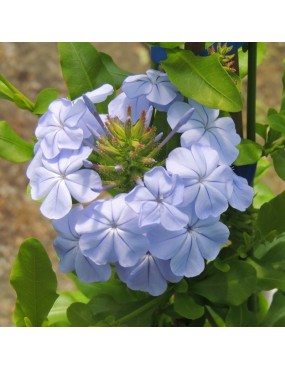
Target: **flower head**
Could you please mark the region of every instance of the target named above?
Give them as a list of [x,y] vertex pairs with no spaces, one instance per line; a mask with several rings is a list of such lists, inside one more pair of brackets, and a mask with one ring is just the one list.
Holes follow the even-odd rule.
[[171,151],[166,161],[166,167],[168,171],[174,174],[178,174],[183,179],[185,188],[184,195],[184,201],[186,205],[192,203],[196,214],[200,219],[205,219],[211,216],[217,217],[228,208],[228,199],[232,191],[232,171],[230,167],[223,165],[219,166],[219,157],[216,151],[209,147],[193,144],[190,150],[185,148],[177,148]]
[[181,205],[183,201],[183,194],[184,188],[182,180],[177,176],[169,174],[163,167],[158,166],[144,174],[144,186],[136,186],[126,197],[126,201],[131,209],[133,209],[139,216],[139,226],[142,227],[157,224],[162,224],[166,229],[173,230],[179,228],[187,223],[187,218],[176,206]]
[[84,255],[99,265],[117,261],[123,266],[127,267],[136,264],[140,257],[144,255],[149,247],[147,238],[143,235],[141,230],[138,225],[138,216],[125,204],[125,195],[122,194],[114,198],[102,201],[96,201],[89,206],[83,211],[76,227],[76,231],[81,234],[79,245]]
[[151,229],[148,234],[150,242],[150,252],[157,257],[166,260],[170,260],[170,267],[172,272],[176,275],[191,277],[199,275],[204,269],[205,265],[204,260],[213,260],[219,252],[222,245],[227,241],[229,234],[229,229],[216,218],[210,218],[203,220],[198,219],[189,207],[183,211],[189,216],[187,225],[179,230],[174,231],[164,230],[161,228]]
[[193,114],[184,125],[180,127],[179,132],[183,133],[181,137],[181,144],[183,147],[190,148],[195,143],[197,143],[208,146],[216,150],[219,156],[219,163],[228,165],[232,164],[238,155],[238,150],[235,146],[240,143],[241,138],[236,132],[234,122],[231,117],[224,117],[218,118],[219,110],[208,108],[189,98],[188,103],[182,102],[176,102],[172,104],[168,111],[167,120],[173,129],[183,114],[192,107],[195,109]]
[[126,94],[128,98],[132,99],[141,96],[145,96],[148,101],[161,110],[163,106],[167,107],[179,96],[181,96],[177,89],[169,80],[167,74],[162,72],[150,69],[144,74],[136,75],[127,77],[124,82],[122,86],[122,91]]
[[[88,169],[81,169],[84,160],[89,156],[91,149],[84,147],[76,151],[62,150],[56,158],[49,160],[43,157],[41,166],[36,168],[30,180],[31,190],[31,195],[32,199],[39,200],[45,197],[40,209],[43,214],[48,218],[53,219],[58,219],[64,217],[70,210],[72,206],[72,197],[81,202],[88,202],[96,198],[101,191],[102,185],[100,177],[94,170]],[[91,189],[100,189],[95,191]]]

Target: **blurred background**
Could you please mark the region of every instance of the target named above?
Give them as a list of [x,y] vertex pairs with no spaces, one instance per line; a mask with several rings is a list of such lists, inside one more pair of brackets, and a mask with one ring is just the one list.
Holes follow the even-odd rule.
[[[52,242],[56,235],[49,221],[41,215],[38,204],[30,200],[26,194],[27,179],[25,175],[27,164],[12,164],[0,159],[0,326],[11,326],[15,299],[15,294],[9,283],[10,270],[19,247],[23,240],[31,236],[39,239],[46,248],[58,278],[59,285],[58,290],[73,289],[73,283],[63,274],[58,271],[58,260],[52,246]],[[41,90],[48,87],[56,88],[62,98],[68,94],[61,72],[57,49],[57,45],[53,43],[0,43],[0,73],[33,101]],[[267,43],[266,58],[258,68],[257,83],[257,122],[266,123],[266,114],[269,107],[279,109],[282,93],[282,86],[283,60],[285,56],[285,43]],[[143,43],[93,43],[98,50],[111,55],[117,65],[124,69],[133,73],[144,73],[150,66],[149,54],[148,49]],[[19,135],[28,140],[33,136],[37,119],[29,112],[20,109],[8,101],[0,100],[0,120],[6,120]],[[277,194],[285,190],[285,184],[270,170],[263,181]],[[246,87],[246,77],[243,83]]]

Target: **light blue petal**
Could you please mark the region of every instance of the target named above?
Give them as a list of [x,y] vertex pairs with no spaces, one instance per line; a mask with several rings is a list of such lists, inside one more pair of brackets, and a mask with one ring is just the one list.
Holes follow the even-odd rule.
[[64,127],[58,134],[56,145],[57,145],[59,149],[67,149],[74,150],[79,149],[82,144],[83,140],[83,130],[80,128],[74,128]]
[[208,123],[215,121],[218,117],[219,113],[219,110],[217,109],[208,108],[208,107],[202,105],[196,101],[192,99],[188,99],[188,101],[189,105],[195,109],[196,114],[195,119],[199,120],[199,121],[204,123],[205,127]]
[[176,255],[176,256],[171,259],[170,266],[172,271],[175,275],[180,276],[193,277],[199,275],[204,269],[205,265],[204,260],[195,241],[192,237],[188,243],[184,243],[183,247],[180,250]]
[[43,202],[40,208],[41,211],[44,216],[51,219],[58,219],[64,217],[70,210],[72,206],[72,201],[71,196],[64,182],[65,181],[58,181],[49,193]]
[[145,75],[138,75],[136,76],[130,76],[126,78],[122,86],[122,91],[126,94],[128,98],[135,98],[142,95],[146,95],[150,92],[152,88],[152,84],[148,77]]
[[234,173],[233,174],[233,191],[230,197],[229,202],[232,207],[237,209],[241,211],[245,211],[251,204],[253,199],[254,193],[254,192],[253,188],[249,186],[247,180],[244,178],[239,176]]
[[155,198],[159,198],[163,199],[168,196],[168,194],[172,192],[175,185],[175,179],[172,178],[163,167],[159,166],[157,166],[146,173],[145,173],[144,177],[144,181],[145,185],[150,192],[152,193]]
[[73,240],[78,240],[80,235],[76,232],[75,228],[78,220],[83,210],[83,206],[79,205],[75,207],[67,214],[67,215],[60,219],[52,221],[53,226],[57,233],[62,237],[66,239]]
[[75,261],[75,270],[80,281],[87,283],[98,282],[105,282],[110,279],[111,273],[111,269],[109,264],[103,265],[98,265],[94,263],[94,262],[82,255],[82,254],[78,249],[78,252]]
[[46,196],[59,181],[61,180],[59,176],[53,172],[50,171],[43,167],[38,167],[33,174],[33,175],[30,182],[31,190],[31,195],[32,199],[37,200],[39,200]]
[[154,201],[149,201],[151,202],[144,202],[142,205],[139,215],[139,226],[142,227],[150,226],[154,224],[157,224],[161,222],[160,217],[160,205],[158,202]]
[[51,159],[56,157],[59,154],[60,150],[58,146],[58,138],[62,130],[63,129],[57,129],[52,131],[43,138],[41,142],[41,148],[44,155],[47,159]]
[[94,232],[90,234],[83,234],[79,241],[79,245],[82,252],[85,256],[89,258],[94,262],[99,265],[104,265],[110,263],[117,262],[117,257],[114,248],[114,232],[110,229],[106,229],[99,232]]
[[105,84],[100,87],[92,91],[86,93],[85,95],[95,104],[105,101],[108,96],[112,94],[113,94],[114,90],[113,86],[109,84]]
[[83,169],[66,176],[65,181],[66,185],[70,192],[73,197],[78,201],[84,203],[89,202],[96,198],[100,193],[100,191],[96,192],[96,191],[91,190],[91,188],[100,189],[102,188],[102,183],[99,175],[95,171],[87,169]]
[[177,94],[177,89],[169,82],[159,82],[159,79],[157,83],[153,84],[152,89],[146,96],[149,101],[160,105],[167,105],[172,102],[175,98]]
[[129,207],[135,211],[136,213],[140,213],[140,210],[142,206],[143,203],[147,201],[154,201],[155,197],[146,187],[142,186],[137,186],[126,196],[125,200]]
[[204,219],[212,216],[216,217],[222,214],[228,207],[227,197],[219,191],[213,186],[209,183],[205,184],[206,185],[200,184],[199,192],[195,201],[195,210],[196,214],[200,219]]
[[155,258],[155,261],[162,275],[166,280],[170,282],[175,283],[179,282],[183,277],[184,276],[178,276],[173,273],[170,267],[170,261],[161,260],[157,258]]
[[165,203],[160,205],[160,221],[162,226],[167,230],[173,231],[175,230],[179,230],[188,224],[188,216],[182,212],[174,206],[173,206],[169,204]]

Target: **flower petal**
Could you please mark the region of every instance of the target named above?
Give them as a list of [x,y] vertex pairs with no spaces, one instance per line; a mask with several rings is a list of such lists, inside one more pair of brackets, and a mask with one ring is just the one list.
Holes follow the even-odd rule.
[[72,201],[71,196],[67,187],[66,186],[64,181],[58,181],[49,193],[42,204],[40,208],[41,211],[44,216],[51,219],[58,219],[64,217],[70,210],[72,206]]
[[100,193],[100,191],[94,191],[90,188],[102,189],[102,183],[99,175],[95,171],[87,169],[83,169],[76,172],[67,175],[65,179],[65,183],[71,194],[76,200],[83,203],[91,201],[97,197]]

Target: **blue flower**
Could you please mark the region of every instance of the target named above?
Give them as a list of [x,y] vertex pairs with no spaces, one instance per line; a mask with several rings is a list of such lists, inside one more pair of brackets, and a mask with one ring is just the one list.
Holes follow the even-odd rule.
[[182,180],[177,176],[170,175],[163,167],[158,166],[144,174],[144,186],[136,186],[126,197],[126,201],[131,209],[132,209],[139,215],[139,226],[142,227],[158,224],[162,224],[167,230],[175,230],[179,229],[186,224],[188,220],[187,216],[176,207],[183,203],[183,196],[184,188]]
[[173,274],[171,270],[169,265],[169,261],[160,260],[148,253],[143,257],[141,258],[135,266],[131,267],[125,268],[117,264],[117,273],[119,277],[129,288],[133,290],[137,290],[147,292],[154,296],[160,295],[166,291],[167,287],[167,281],[175,283],[181,280],[183,276],[177,276]]
[[234,122],[231,117],[224,117],[218,118],[219,110],[208,108],[189,98],[189,103],[181,102],[176,102],[172,104],[168,111],[167,119],[171,127],[174,128],[179,120],[191,107],[195,109],[194,113],[186,123],[182,126],[180,128],[178,132],[183,133],[181,137],[181,146],[189,148],[195,143],[209,146],[217,151],[219,155],[219,164],[224,164],[228,165],[232,164],[238,155],[238,150],[235,146],[240,143],[241,138],[236,132]]
[[122,194],[114,198],[100,201],[96,201],[90,205],[83,211],[75,230],[81,235],[79,243],[81,249],[84,255],[99,265],[119,261],[120,265],[127,267],[131,266],[137,263],[140,257],[146,253],[149,247],[147,238],[142,234],[142,230],[138,226],[138,216],[125,204],[125,195]]
[[166,260],[170,260],[170,268],[174,274],[179,276],[193,277],[198,275],[203,271],[205,266],[204,259],[209,261],[214,259],[218,254],[222,245],[228,240],[229,234],[229,229],[216,218],[210,218],[203,220],[198,219],[189,207],[183,211],[187,212],[189,219],[187,225],[179,230],[175,231],[165,230],[161,227],[154,228],[148,232],[148,237],[151,245],[150,252],[157,257]]
[[233,173],[233,191],[229,199],[229,203],[232,207],[237,209],[241,211],[245,211],[251,204],[253,199],[254,193],[254,191],[252,187],[248,185],[248,183],[246,179]]
[[159,71],[150,69],[145,74],[141,74],[127,77],[124,81],[122,87],[123,92],[131,99],[136,98],[140,96],[145,96],[147,100],[160,110],[163,110],[163,107],[167,106],[175,100],[179,95],[179,100],[181,96],[176,87],[169,81],[167,74]]
[[30,180],[31,190],[31,195],[32,199],[39,200],[45,197],[40,209],[44,216],[51,219],[58,219],[64,217],[70,210],[72,206],[72,197],[81,202],[88,202],[96,198],[101,191],[102,185],[100,177],[94,170],[88,169],[81,169],[83,162],[89,155],[92,151],[87,147],[83,147],[76,151],[62,150],[56,158],[49,160],[43,157],[41,166],[35,169]]
[[177,148],[170,152],[166,162],[166,167],[168,171],[174,174],[178,174],[184,181],[185,190],[184,193],[184,204],[193,204],[196,215],[201,219],[205,219],[211,216],[217,217],[228,208],[228,199],[232,193],[233,185],[233,172],[229,166],[223,165],[219,166],[219,157],[217,152],[212,148],[196,144],[192,144],[191,149],[181,148]]
[[128,98],[125,93],[121,93],[114,99],[109,103],[108,107],[109,115],[112,117],[117,117],[123,122],[127,121],[128,115],[128,108],[131,107],[131,117],[133,122],[136,123],[139,119],[143,111],[146,113],[146,120],[145,125],[149,125],[152,115],[153,109],[150,102],[146,99],[144,95],[133,98]]
[[92,261],[83,255],[80,249],[79,244],[80,235],[76,232],[75,227],[79,216],[83,210],[83,206],[77,206],[70,211],[67,215],[62,218],[57,220],[53,220],[53,225],[58,234],[59,234],[54,241],[54,246],[60,260],[59,267],[61,272],[67,273],[75,271],[79,279],[84,282],[87,283],[102,281],[107,281],[111,275],[111,270],[110,265],[97,265]]
[[[35,133],[40,142],[41,148],[46,158],[51,159],[57,156],[63,148],[64,149],[75,150],[80,149],[84,138],[91,136],[88,125],[93,126],[100,129],[100,127],[92,115],[87,108],[82,98],[80,98],[73,102],[66,99],[58,99],[51,103],[46,113],[39,120]],[[111,85],[103,85],[102,87],[93,91],[94,92],[87,93],[94,101],[98,102],[106,99],[107,96],[114,91]]]

